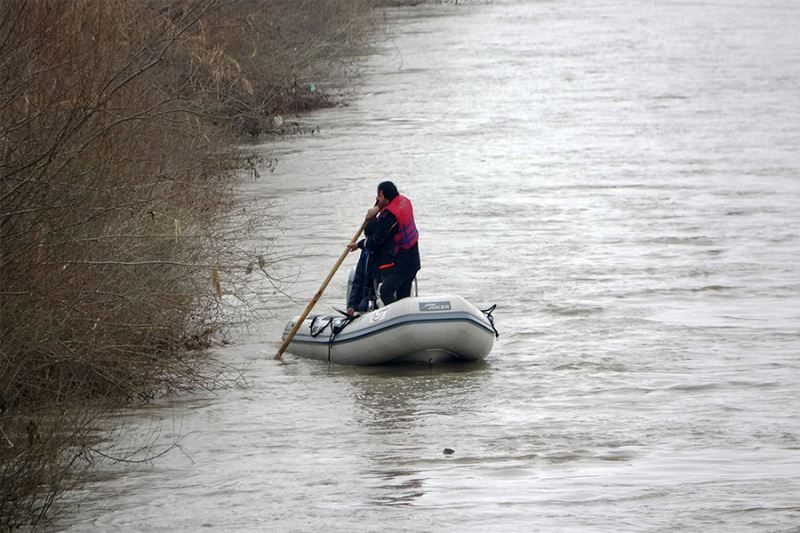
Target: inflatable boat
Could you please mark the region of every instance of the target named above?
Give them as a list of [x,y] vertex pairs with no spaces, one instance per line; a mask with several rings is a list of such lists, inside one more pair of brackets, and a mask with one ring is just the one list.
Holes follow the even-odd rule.
[[[482,311],[458,295],[437,295],[425,297],[410,297],[355,317],[348,317],[344,313],[310,316],[305,319],[286,350],[294,355],[346,365],[381,365],[401,363],[436,363],[483,360],[489,353],[497,335],[492,314],[495,306]],[[296,319],[288,321],[283,334],[284,341],[296,323]]]

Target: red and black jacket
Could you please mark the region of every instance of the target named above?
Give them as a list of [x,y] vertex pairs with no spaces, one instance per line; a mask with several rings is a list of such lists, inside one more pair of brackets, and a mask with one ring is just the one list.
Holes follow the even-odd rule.
[[371,235],[366,239],[359,242],[359,247],[364,248],[372,252],[374,259],[373,265],[380,270],[391,268],[398,263],[413,262],[418,265],[419,257],[417,246],[419,235],[414,219],[413,206],[410,200],[403,195],[399,195],[383,208],[372,223],[373,225]]

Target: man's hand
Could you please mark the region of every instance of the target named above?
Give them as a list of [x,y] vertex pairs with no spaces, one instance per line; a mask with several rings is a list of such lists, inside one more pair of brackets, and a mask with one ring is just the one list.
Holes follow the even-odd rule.
[[347,247],[351,253],[352,252],[356,250],[357,248],[358,250],[358,242],[350,242],[352,243],[348,243]]
[[376,206],[375,206],[367,210],[365,217],[366,220],[369,220],[375,217],[380,212],[380,208]]

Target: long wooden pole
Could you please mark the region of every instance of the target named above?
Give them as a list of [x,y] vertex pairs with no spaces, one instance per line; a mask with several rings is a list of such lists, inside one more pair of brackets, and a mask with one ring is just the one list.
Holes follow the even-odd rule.
[[[336,272],[350,252],[349,248],[346,247],[333,268],[323,282],[321,286],[307,306],[289,333],[281,346],[273,358],[281,361],[282,355],[312,309],[321,297]],[[349,244],[355,243],[363,232],[368,221],[369,220],[365,219]]]

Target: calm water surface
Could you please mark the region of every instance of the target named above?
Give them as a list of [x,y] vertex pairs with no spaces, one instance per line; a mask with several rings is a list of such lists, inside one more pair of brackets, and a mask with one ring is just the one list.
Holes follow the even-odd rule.
[[[272,197],[283,231],[268,236],[276,254],[295,256],[280,267],[297,281],[289,289],[299,302],[276,295],[262,319],[217,356],[235,367],[247,367],[247,385],[229,391],[184,397],[129,414],[137,435],[159,448],[180,437],[182,448],[146,466],[118,466],[119,475],[73,495],[81,510],[56,528],[75,531],[726,531],[798,531],[800,518],[800,120],[800,4],[790,0],[649,2],[580,0],[439,6],[387,11],[394,35],[369,67],[360,93],[351,105],[308,116],[320,133],[266,144],[258,148],[279,160],[276,172],[243,183],[243,192]],[[496,321],[502,335],[485,364],[450,368],[362,369],[332,366],[287,355],[285,365],[272,361],[285,321],[300,312],[355,231],[379,181],[388,178],[414,200],[421,234],[420,293],[453,292],[483,307],[497,302]],[[340,303],[352,258],[336,277],[319,309]]]

